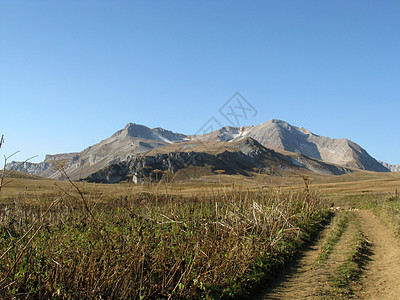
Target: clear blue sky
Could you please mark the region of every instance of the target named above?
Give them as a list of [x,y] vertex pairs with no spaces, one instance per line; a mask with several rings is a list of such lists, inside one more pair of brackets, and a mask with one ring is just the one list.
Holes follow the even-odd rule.
[[391,163],[400,163],[399,119],[400,103],[400,1],[186,1],[103,1],[99,0],[59,1],[24,1],[0,0],[0,133],[4,133],[6,141],[0,155],[8,155],[17,150],[22,151],[13,159],[20,160],[39,154],[35,161],[43,160],[45,154],[79,151],[108,137],[130,122],[169,129],[187,134],[195,133],[211,116],[218,116],[218,109],[238,90],[258,111],[257,115],[244,121],[242,125],[258,124],[273,118],[285,120],[293,125],[302,126],[317,134],[335,138],[348,138],[358,143],[376,158]]

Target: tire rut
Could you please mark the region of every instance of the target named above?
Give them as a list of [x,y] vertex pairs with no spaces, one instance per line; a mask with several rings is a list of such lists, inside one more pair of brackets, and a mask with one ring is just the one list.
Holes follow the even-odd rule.
[[328,234],[332,227],[332,222],[321,234],[321,236],[317,243],[309,248],[300,259],[299,262],[288,270],[279,281],[277,285],[263,294],[259,299],[322,299],[328,287],[328,280],[333,271],[336,269],[337,265],[344,261],[346,252],[345,250],[352,237],[355,229],[350,220],[347,228],[336,245],[328,259],[324,262],[316,264],[321,249],[327,238]]

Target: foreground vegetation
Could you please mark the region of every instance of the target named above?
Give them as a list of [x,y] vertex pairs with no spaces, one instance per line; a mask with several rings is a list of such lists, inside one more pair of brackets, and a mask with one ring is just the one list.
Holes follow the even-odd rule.
[[[328,235],[319,255],[318,263],[325,261],[329,258],[329,254],[336,250],[336,260],[331,264],[327,279],[328,285],[324,286],[320,291],[320,295],[325,299],[347,299],[354,296],[353,289],[353,285],[358,279],[363,270],[364,265],[368,262],[369,249],[370,245],[361,227],[360,221],[356,213],[347,211],[340,214],[335,221]],[[342,237],[347,234],[345,238]]]
[[12,203],[0,204],[0,263],[1,297],[46,298],[70,299],[85,298],[153,299],[160,298],[207,298],[211,299],[243,297],[250,295],[261,283],[265,283],[315,233],[328,216],[327,210],[319,198],[307,189],[294,193],[267,191],[258,192],[236,189],[229,191],[218,190],[208,191],[196,196],[183,196],[154,192],[128,194],[110,201],[105,201],[85,192],[71,185],[71,189],[30,199],[15,198]]
[[349,220],[349,215],[348,213],[344,213],[336,218],[333,223],[325,242],[324,243],[321,248],[321,250],[315,263],[315,265],[325,262],[328,259],[332,252],[334,248],[340,239],[347,227]]
[[369,243],[361,229],[357,219],[353,219],[357,223],[353,225],[356,227],[347,250],[345,254],[345,258],[343,262],[337,266],[335,271],[329,279],[330,287],[334,292],[331,291],[336,299],[341,298],[348,298],[352,294],[351,283],[357,280],[362,271],[363,266],[367,263],[368,256],[366,254],[369,250]]

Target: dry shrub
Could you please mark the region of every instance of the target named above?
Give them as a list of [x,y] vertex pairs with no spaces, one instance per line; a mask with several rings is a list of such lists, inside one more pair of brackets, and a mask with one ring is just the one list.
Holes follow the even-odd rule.
[[[243,296],[273,273],[287,258],[292,256],[326,216],[326,210],[318,198],[308,188],[304,191],[284,194],[280,192],[268,191],[256,192],[235,190],[230,192],[209,191],[200,196],[183,197],[166,194],[139,193],[107,203],[91,202],[89,207],[82,209],[82,201],[78,198],[85,193],[72,193],[56,195],[46,201],[23,205],[0,206],[0,270],[2,282],[1,297],[52,298],[66,299],[89,298],[145,299],[168,298],[226,298]],[[24,253],[16,264],[16,259],[20,253]]]

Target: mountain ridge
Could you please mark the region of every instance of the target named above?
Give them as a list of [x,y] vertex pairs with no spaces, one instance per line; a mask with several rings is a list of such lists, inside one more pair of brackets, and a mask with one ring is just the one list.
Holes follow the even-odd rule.
[[[258,141],[267,148],[279,149],[302,154],[327,162],[346,166],[347,167],[380,172],[388,172],[389,170],[372,157],[361,147],[357,144],[345,138],[341,139],[333,139],[315,134],[305,128],[293,126],[283,120],[272,119],[264,123],[258,125],[241,127],[240,130],[245,133],[239,138],[246,137],[251,137]],[[224,127],[199,138],[208,140],[217,139],[222,135],[223,141],[232,140],[237,140],[238,138],[228,134],[240,128],[230,127]]]
[[389,169],[392,172],[400,172],[400,164],[395,165],[387,163],[382,161],[377,161],[380,163],[385,167]]
[[[30,174],[57,179],[60,175],[54,166],[62,160],[66,171],[74,179],[87,177],[112,164],[128,161],[139,155],[144,155],[155,149],[168,148],[167,146],[178,144],[187,148],[195,147],[196,143],[222,145],[223,143],[234,143],[247,138],[252,138],[264,147],[269,149],[282,150],[301,154],[313,159],[351,169],[357,169],[389,173],[390,169],[369,155],[367,151],[357,144],[347,139],[331,139],[327,137],[317,135],[302,127],[293,126],[286,122],[278,119],[272,119],[262,124],[239,127],[225,126],[215,131],[202,135],[187,135],[170,131],[161,127],[151,128],[144,125],[129,123],[122,129],[116,132],[108,138],[94,145],[88,147],[81,152],[47,155],[44,161],[40,163],[26,163],[16,168],[21,163],[13,162],[6,165],[8,169],[22,171]],[[207,153],[208,149],[203,149],[203,153]],[[230,147],[227,144],[222,147]]]

